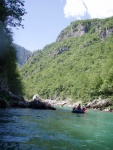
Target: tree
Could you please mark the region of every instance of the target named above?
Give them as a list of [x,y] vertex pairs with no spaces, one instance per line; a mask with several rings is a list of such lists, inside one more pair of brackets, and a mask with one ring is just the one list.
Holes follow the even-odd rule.
[[24,1],[22,0],[0,0],[0,22],[7,26],[14,27],[22,26],[23,28],[23,25],[21,23],[23,19],[22,18],[26,13],[24,7]]
[[19,26],[23,27],[22,22],[23,19],[22,18],[26,13],[24,7],[24,1],[22,0],[0,0],[0,38],[1,36],[0,41],[0,59],[2,55],[2,57],[3,57],[7,50],[10,43],[12,43],[13,39],[12,38],[12,33],[11,29],[8,28],[11,27],[19,27]]
[[13,45],[13,41],[11,29],[8,27],[23,27],[22,22],[24,14],[26,13],[24,7],[24,1],[22,0],[0,0],[0,78],[2,78],[2,80],[0,80],[0,88],[7,88],[15,94],[22,94],[22,85],[19,73],[17,67],[17,62],[16,53],[15,49]]
[[10,90],[11,91],[15,94],[19,95],[23,94],[23,85],[21,81],[21,78],[20,73],[17,67],[17,63],[16,63],[17,61],[16,52],[13,45],[9,45],[8,52],[8,53],[5,60],[5,65],[7,76],[8,87]]

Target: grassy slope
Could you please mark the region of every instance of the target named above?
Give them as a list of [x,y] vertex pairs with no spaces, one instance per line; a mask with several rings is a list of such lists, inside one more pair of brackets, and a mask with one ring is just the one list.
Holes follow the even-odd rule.
[[[35,93],[39,93],[42,97],[47,98],[60,96],[63,99],[70,96],[74,100],[79,99],[83,99],[81,100],[86,101],[92,99],[99,96],[104,97],[112,96],[113,92],[113,41],[113,35],[105,39],[104,41],[99,38],[99,32],[94,32],[100,22],[102,23],[102,30],[105,30],[106,26],[113,29],[113,18],[101,20],[96,19],[92,21],[95,23],[92,29],[91,24],[92,20],[84,21],[79,21],[71,23],[72,26],[76,26],[81,23],[87,25],[88,32],[84,35],[80,37],[70,37],[59,42],[55,42],[47,46],[41,51],[31,58],[29,60],[27,64],[23,66],[21,70],[25,87],[25,93],[26,97],[31,98]],[[68,50],[63,52],[60,54],[52,54],[54,53],[64,46],[68,48]],[[67,27],[64,31],[66,35],[69,31],[70,27]]]

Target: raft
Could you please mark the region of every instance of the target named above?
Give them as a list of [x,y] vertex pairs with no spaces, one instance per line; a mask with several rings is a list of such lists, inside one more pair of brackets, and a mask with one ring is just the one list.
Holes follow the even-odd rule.
[[72,113],[85,113],[85,110],[81,110],[83,109],[79,110],[75,109],[76,110],[72,110]]

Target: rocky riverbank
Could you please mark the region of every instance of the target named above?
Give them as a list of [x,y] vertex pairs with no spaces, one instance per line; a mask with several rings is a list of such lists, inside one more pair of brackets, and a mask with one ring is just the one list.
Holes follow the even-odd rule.
[[[83,105],[85,105],[86,108],[89,108],[97,110],[108,111],[113,112],[113,108],[111,108],[112,104],[110,100],[108,99],[104,99],[98,98],[100,99],[95,99],[91,102],[88,102],[84,104]],[[71,107],[73,108],[75,105],[78,106],[76,105],[81,104],[82,105],[82,101],[72,102],[71,99],[62,100],[62,101],[58,98],[54,100],[48,99],[46,99],[45,102],[47,102],[53,106],[57,105],[55,106],[68,107],[66,106]]]
[[104,111],[108,111],[113,112],[113,108],[111,108],[112,104],[110,100],[108,99],[104,99],[98,98],[100,99],[95,99],[91,102],[89,102],[86,104],[86,108],[90,108]]
[[1,89],[0,90],[0,108],[8,108],[12,107],[19,108],[26,108],[41,109],[48,109],[55,110],[55,109],[54,107],[50,105],[50,103],[42,101],[40,97],[36,94],[37,95],[34,95],[33,99],[29,101],[24,99],[25,98],[21,97],[15,95],[11,92],[7,90]]
[[[0,108],[7,108],[11,107],[20,108],[25,108],[42,109],[49,109],[54,110],[56,109],[55,106],[68,107],[66,106],[73,108],[76,104],[76,107],[79,103],[80,104],[82,105],[82,101],[72,102],[72,100],[68,98],[64,100],[61,101],[60,98],[57,98],[53,100],[50,99],[42,100],[38,94],[35,94],[32,99],[33,100],[26,100],[22,97],[17,96],[15,95],[11,92],[7,90],[0,89]],[[88,102],[84,104],[86,108],[89,108],[97,110],[108,111],[113,112],[113,107],[111,107],[112,105],[111,101],[108,99],[104,99],[98,98],[100,99],[95,99],[91,102]]]

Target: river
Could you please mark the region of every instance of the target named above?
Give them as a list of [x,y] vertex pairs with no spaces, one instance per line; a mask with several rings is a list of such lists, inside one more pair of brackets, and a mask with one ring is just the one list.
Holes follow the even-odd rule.
[[55,150],[75,150],[113,150],[113,113],[97,111],[89,110],[84,114],[73,114],[70,109],[62,108],[64,109],[57,108],[57,110],[47,110],[25,109],[0,109],[0,150]]

